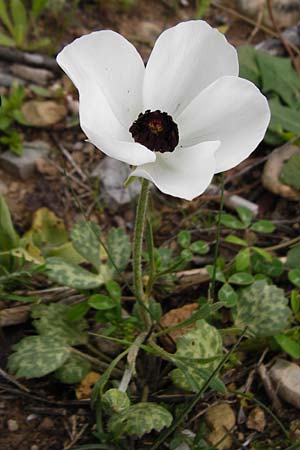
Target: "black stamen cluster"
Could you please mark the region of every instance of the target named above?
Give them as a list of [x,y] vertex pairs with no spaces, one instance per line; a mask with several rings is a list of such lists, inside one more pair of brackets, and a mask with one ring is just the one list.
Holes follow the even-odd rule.
[[133,123],[129,129],[135,141],[143,145],[153,151],[157,151],[162,153],[167,152],[172,152],[178,144],[179,140],[178,126],[166,112],[162,112],[158,110],[154,111],[147,110],[145,113],[140,113],[137,119]]

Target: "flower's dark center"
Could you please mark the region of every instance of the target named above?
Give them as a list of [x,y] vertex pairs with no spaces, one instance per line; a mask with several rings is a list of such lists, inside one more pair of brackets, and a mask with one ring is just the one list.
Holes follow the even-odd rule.
[[162,153],[167,152],[172,152],[178,144],[179,140],[178,128],[176,123],[173,120],[166,112],[162,112],[158,110],[154,111],[147,110],[145,113],[140,113],[137,119],[133,123],[129,129],[135,141],[145,146],[153,151],[157,151]]

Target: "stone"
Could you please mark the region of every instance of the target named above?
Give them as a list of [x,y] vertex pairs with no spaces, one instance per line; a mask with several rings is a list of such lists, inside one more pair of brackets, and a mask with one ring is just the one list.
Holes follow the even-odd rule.
[[67,114],[67,109],[65,105],[56,103],[55,101],[49,101],[29,100],[22,105],[21,110],[25,120],[29,125],[36,127],[48,127],[52,126],[64,119]]
[[24,80],[31,81],[39,85],[47,85],[49,81],[53,79],[54,77],[53,73],[50,71],[45,69],[35,68],[20,64],[13,64],[10,68],[11,73]]
[[33,444],[30,448],[30,450],[39,450],[39,447],[38,446],[34,444],[34,446]]
[[[272,0],[272,9],[276,22],[280,28],[287,28],[292,26],[297,23],[300,18],[300,4],[299,0]],[[260,15],[262,14],[262,19],[265,24],[273,28],[273,24],[270,18],[268,11],[265,0],[236,0],[236,6],[239,12],[246,15],[258,20]]]
[[262,179],[262,183],[264,187],[275,194],[292,201],[300,201],[300,190],[297,190],[292,187],[281,182],[279,178],[282,168],[284,164],[292,155],[296,154],[300,154],[300,147],[290,144],[286,144],[282,146],[277,148],[271,152],[265,165],[263,170]]
[[22,156],[18,156],[9,151],[0,154],[0,166],[5,170],[10,173],[14,176],[21,178],[22,180],[26,180],[31,177],[34,173],[36,169],[36,161],[47,156],[50,150],[49,146],[46,142],[40,141],[34,141],[32,142],[24,143],[23,152]]
[[207,424],[211,429],[211,433],[205,437],[206,439],[219,450],[227,450],[231,449],[232,443],[232,438],[229,432],[234,428],[236,421],[235,414],[232,408],[226,403],[220,403],[210,408],[209,408],[205,415],[205,420]]
[[39,426],[39,429],[42,430],[48,431],[53,429],[55,425],[54,421],[50,418],[49,417],[45,417],[42,421]]
[[257,406],[251,411],[247,419],[247,420],[246,424],[248,429],[255,430],[259,432],[263,432],[266,426],[266,420],[264,411],[259,407]]
[[12,432],[18,431],[19,427],[18,422],[14,419],[9,419],[7,423],[8,429],[11,433]]
[[140,183],[136,180],[131,183],[125,188],[124,184],[130,174],[130,170],[128,165],[116,159],[106,157],[95,167],[90,176],[99,180],[102,186],[100,192],[100,196],[105,203],[112,207],[120,205],[125,205],[131,202],[140,192]]
[[274,384],[276,391],[281,398],[292,405],[299,409],[300,409],[300,367],[296,364],[279,358],[271,368],[269,372],[270,377]]
[[8,190],[6,184],[2,181],[0,179],[0,196],[2,196],[6,194]]

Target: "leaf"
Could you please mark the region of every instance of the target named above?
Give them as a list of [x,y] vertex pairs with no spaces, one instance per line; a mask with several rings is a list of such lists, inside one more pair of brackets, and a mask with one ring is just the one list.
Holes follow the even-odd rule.
[[224,283],[220,290],[218,292],[218,298],[224,305],[226,307],[230,308],[236,305],[237,301],[237,294],[229,283]]
[[292,106],[299,102],[300,96],[300,79],[295,71],[289,58],[284,58],[272,56],[265,52],[258,51],[256,55],[257,62],[261,72],[262,82],[262,90],[264,94],[277,93],[287,105]]
[[280,346],[287,354],[293,358],[298,359],[300,356],[300,342],[295,341],[295,340],[290,337],[283,334],[280,334],[274,337],[276,341]]
[[287,254],[287,264],[289,268],[295,268],[300,269],[300,245],[296,245],[296,246],[290,249]]
[[[219,267],[216,268],[216,273],[215,277],[217,281],[224,282],[222,283],[226,282],[226,281],[225,277],[223,273]],[[214,273],[214,266],[212,265],[207,265],[205,267],[210,277],[212,278]]]
[[181,247],[185,249],[189,247],[190,246],[191,238],[190,232],[187,230],[181,230],[178,235],[178,242]]
[[12,38],[1,32],[0,33],[0,45],[2,45],[8,47],[13,47],[15,46],[15,42]]
[[9,16],[7,8],[7,0],[0,0],[0,18],[3,23],[11,34],[13,34],[13,25]]
[[13,249],[19,246],[19,238],[14,228],[11,217],[9,209],[5,200],[1,195],[0,198],[0,251],[5,251]]
[[250,273],[246,272],[236,272],[238,273],[234,273],[228,280],[229,283],[240,285],[247,285],[253,283],[254,279],[253,277]]
[[270,260],[268,260],[258,252],[257,253],[257,248],[255,253],[251,256],[251,263],[253,271],[257,273],[261,273],[272,277],[278,277],[282,274],[283,270],[283,265],[281,261],[277,258],[275,258],[275,257]]
[[250,250],[249,248],[245,248],[245,249],[240,250],[237,255],[235,261],[235,266],[238,272],[241,272],[247,269],[250,265]]
[[39,334],[56,337],[70,345],[79,345],[87,342],[87,333],[84,331],[87,327],[87,323],[85,319],[72,320],[68,319],[68,314],[70,310],[70,307],[63,304],[55,303],[47,305],[36,305],[32,311],[33,324]]
[[84,359],[76,355],[71,354],[71,355],[68,359],[60,368],[55,371],[55,377],[59,379],[62,383],[69,384],[79,383],[89,372],[91,368],[91,364]]
[[[120,228],[112,228],[109,233],[107,239],[107,246],[110,257],[108,261],[108,266],[111,270],[115,271],[115,265],[119,271],[123,270],[127,265],[130,257],[131,251],[131,247],[129,239],[125,232]],[[111,257],[114,263],[113,265]]]
[[198,254],[207,254],[209,250],[209,245],[205,242],[201,240],[200,240],[193,242],[190,246],[191,251]]
[[269,105],[271,112],[271,121],[269,127],[270,131],[278,132],[278,126],[282,128],[283,130],[293,132],[296,136],[300,135],[300,111],[295,110],[290,108],[291,107],[284,106],[275,98],[269,100]]
[[[218,365],[222,356],[222,339],[217,329],[202,319],[196,322],[196,328],[188,332],[179,338],[176,343],[177,347],[177,351],[174,355],[174,361],[177,365],[176,358],[183,357],[188,360],[184,366],[184,370],[177,368],[171,371],[170,376],[175,385],[185,390],[196,392],[202,388],[206,378],[198,369],[205,369],[210,374]],[[211,362],[200,363],[198,359],[208,359],[213,358]]]
[[197,7],[195,17],[197,19],[203,18],[208,12],[209,9],[212,2],[212,0],[198,0],[197,5]]
[[293,188],[298,190],[300,187],[300,158],[299,154],[296,153],[291,156],[284,164],[281,170],[279,178],[280,178],[280,181],[287,185],[292,186]]
[[46,7],[48,2],[48,0],[33,0],[32,3],[31,11],[30,12],[30,16],[32,21],[36,21],[39,16]]
[[130,406],[128,410],[122,413],[113,415],[108,422],[108,431],[120,436],[125,435],[136,436],[140,437],[147,433],[149,433],[153,430],[160,432],[164,428],[170,426],[173,420],[171,413],[161,406],[155,403],[146,402],[142,402],[132,406]]
[[249,287],[242,290],[238,298],[236,316],[234,322],[236,327],[243,329],[248,326],[247,335],[253,337],[264,337],[273,336],[281,332],[287,326],[291,311],[287,305],[288,301],[284,295],[284,291],[273,285],[269,285],[265,280],[256,281]]
[[130,404],[130,400],[126,393],[114,388],[107,390],[102,396],[101,399],[101,404],[106,414],[111,415],[115,413],[122,413],[128,411]]
[[74,248],[88,261],[94,266],[98,272],[100,265],[100,244],[99,240],[100,232],[101,231],[98,225],[94,223],[89,223],[83,220],[77,223],[73,228],[71,232],[71,238]]
[[104,278],[100,275],[96,275],[78,266],[65,262],[62,258],[50,257],[46,259],[46,273],[49,278],[54,281],[63,286],[67,286],[72,287],[75,289],[93,289],[100,286],[104,283]]
[[288,272],[288,278],[291,283],[293,283],[296,287],[300,287],[300,269],[293,269]]
[[28,242],[32,242],[35,246],[41,250],[43,256],[48,256],[52,250],[67,243],[68,241],[68,235],[63,220],[59,218],[51,211],[47,208],[44,207],[37,210],[34,214],[32,224],[30,230],[25,233],[22,239],[24,247]]
[[116,307],[117,305],[115,301],[111,298],[105,295],[101,294],[93,294],[93,295],[89,297],[88,302],[89,306],[95,308],[93,309],[102,310],[108,310]]
[[245,224],[233,216],[232,215],[223,213],[222,215],[221,213],[221,224],[229,228],[238,229],[244,229],[246,228]]
[[263,233],[272,233],[276,228],[276,227],[273,223],[268,220],[260,220],[256,222],[249,228],[252,230],[256,232]]
[[119,284],[113,280],[109,280],[109,281],[105,283],[106,288],[111,298],[115,300],[116,303],[118,303],[121,301],[121,297],[122,293],[121,288]]
[[240,64],[239,76],[253,82],[256,86],[261,87],[261,74],[258,65],[256,57],[257,51],[253,46],[249,45],[243,45],[238,48],[239,66]]
[[17,344],[13,346],[14,353],[11,354],[8,359],[8,367],[11,373],[15,373],[17,377],[32,378],[44,376],[54,371],[63,365],[67,360],[69,358],[71,349],[65,342],[52,336],[31,336],[23,339]]
[[228,235],[227,237],[226,235],[225,241],[233,244],[245,247],[247,247],[248,244],[247,243],[245,240],[233,235]]
[[22,47],[25,43],[28,31],[29,31],[29,23],[26,10],[22,0],[11,0],[10,3],[11,13],[13,21],[13,34],[18,47]]
[[244,226],[249,226],[251,223],[253,218],[253,214],[248,208],[244,207],[237,207],[236,209],[240,219],[246,225]]
[[89,306],[86,301],[71,306],[66,316],[68,320],[72,321],[74,320],[75,321],[80,319],[84,317],[85,315],[89,310],[90,309]]

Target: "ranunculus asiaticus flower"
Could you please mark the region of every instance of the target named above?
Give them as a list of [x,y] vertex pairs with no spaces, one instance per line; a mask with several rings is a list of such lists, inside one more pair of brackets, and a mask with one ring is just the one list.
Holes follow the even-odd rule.
[[203,21],[186,21],[163,32],[156,41],[146,67],[134,46],[118,33],[107,30],[94,32],[77,39],[61,51],[57,58],[58,63],[78,88],[80,96],[79,104],[80,122],[82,128],[90,141],[107,155],[137,167],[131,174],[149,179],[164,193],[190,200],[202,193],[208,186],[214,174],[232,168],[249,156],[263,138],[270,119],[270,114],[267,101],[253,83],[238,77],[239,68],[237,52],[221,33]]

